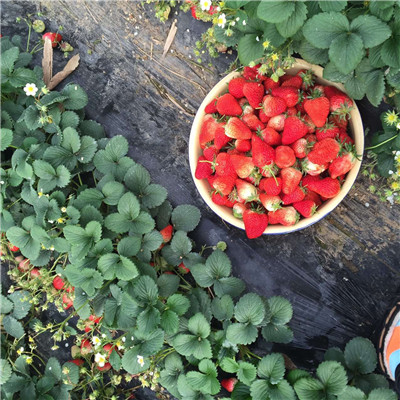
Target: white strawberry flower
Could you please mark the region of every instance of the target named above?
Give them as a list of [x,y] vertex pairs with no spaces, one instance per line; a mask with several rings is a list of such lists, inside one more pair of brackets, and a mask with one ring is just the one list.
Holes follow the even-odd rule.
[[224,28],[226,23],[226,16],[224,12],[223,14],[221,14],[218,18],[218,26],[222,28]]
[[96,353],[95,356],[95,361],[99,366],[100,367],[104,367],[106,361],[106,357],[102,354],[100,353]]
[[38,90],[37,86],[33,83],[27,83],[23,90],[24,90],[27,96],[35,96]]
[[200,0],[200,5],[202,10],[205,11],[209,11],[211,6],[211,1],[209,0]]
[[144,360],[143,356],[139,355],[137,355],[137,361],[140,365],[142,368],[144,365]]
[[93,345],[96,347],[98,347],[101,343],[101,339],[99,337],[95,336],[93,336],[92,341]]

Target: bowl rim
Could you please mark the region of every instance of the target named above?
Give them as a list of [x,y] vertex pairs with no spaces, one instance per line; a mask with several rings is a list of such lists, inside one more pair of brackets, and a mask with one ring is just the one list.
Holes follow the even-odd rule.
[[[244,230],[245,229],[243,221],[233,216],[232,209],[225,206],[218,205],[213,202],[209,193],[211,188],[207,180],[204,179],[200,180],[195,177],[195,172],[198,159],[203,152],[199,144],[199,136],[203,118],[206,114],[204,109],[213,99],[226,92],[229,81],[234,78],[242,75],[241,72],[235,71],[230,73],[218,82],[210,91],[202,102],[196,113],[192,126],[189,139],[189,160],[191,172],[195,185],[201,196],[206,203],[217,215],[230,224]],[[306,228],[319,221],[335,209],[341,202],[353,186],[361,166],[364,149],[364,131],[360,113],[354,100],[353,99],[354,107],[350,113],[351,117],[349,124],[350,132],[354,140],[357,153],[360,157],[356,161],[354,167],[349,171],[339,194],[335,197],[325,202],[318,209],[316,213],[311,217],[302,219],[296,224],[291,226],[273,225],[268,225],[263,234],[267,234],[271,235],[291,233]],[[344,86],[342,84],[329,81],[323,78],[323,67],[311,64],[301,59],[296,59],[294,66],[286,71],[288,74],[295,73],[301,69],[311,69],[317,78],[316,81],[326,85],[334,86],[346,93]]]

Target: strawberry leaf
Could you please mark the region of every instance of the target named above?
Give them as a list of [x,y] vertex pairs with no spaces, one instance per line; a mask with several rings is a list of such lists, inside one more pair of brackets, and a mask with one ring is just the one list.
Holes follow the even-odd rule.
[[[252,61],[256,62],[258,60],[263,56],[264,52],[264,48],[261,41],[261,35],[253,34],[246,34],[239,40],[238,47],[238,53],[240,61],[243,65],[249,65]],[[263,3],[259,4],[262,5]]]
[[340,11],[347,6],[347,1],[345,0],[336,0],[334,1],[328,1],[330,2],[324,1],[318,1],[318,4],[321,10],[325,12],[336,11]]
[[286,299],[280,296],[275,296],[268,299],[268,303],[270,307],[271,316],[270,318],[270,322],[276,325],[283,325],[289,322],[293,315],[293,310],[290,302]]
[[166,305],[169,309],[173,311],[179,316],[180,316],[184,315],[189,308],[190,307],[190,303],[188,299],[182,295],[180,294],[174,294],[168,298],[166,304]]
[[182,231],[189,232],[195,229],[199,222],[201,217],[199,209],[197,207],[190,205],[178,205],[173,211],[171,216],[171,220],[173,225],[176,230],[180,230]]
[[88,101],[88,97],[86,93],[79,85],[71,83],[65,86],[61,92],[61,95],[66,96],[68,99],[63,101],[63,106],[68,110],[78,110],[83,108],[87,105]]
[[391,36],[391,30],[387,24],[383,22],[379,19],[374,16],[370,15],[360,15],[352,21],[350,27],[351,31],[358,34],[362,39],[366,48],[374,47],[381,44]]
[[396,393],[389,389],[385,389],[379,388],[380,389],[375,389],[369,394],[368,399],[369,400],[394,400],[398,399],[398,397]]
[[86,135],[91,137],[95,139],[100,139],[105,137],[104,127],[95,121],[91,120],[83,120],[85,121],[81,121],[79,125],[79,129],[83,135]]
[[248,362],[240,361],[239,364],[239,368],[237,372],[237,376],[240,381],[250,386],[253,381],[255,380],[257,372],[257,368],[252,364]]
[[319,380],[312,378],[301,378],[294,384],[294,388],[299,400],[319,400],[325,397],[325,394],[323,384]]
[[0,362],[0,384],[3,385],[10,379],[12,372],[11,366],[7,360],[3,359],[1,359]]
[[235,307],[234,314],[237,321],[246,324],[259,325],[263,321],[265,314],[265,310],[263,302],[260,296],[254,293],[248,293],[241,297],[237,303]]
[[22,290],[23,291],[19,290],[20,291],[16,291],[8,296],[8,299],[12,301],[14,304],[12,314],[13,317],[19,320],[22,319],[27,316],[31,308],[30,298],[31,298],[30,294],[26,291]]
[[261,19],[271,23],[278,23],[286,20],[293,14],[295,10],[295,6],[293,2],[269,1],[267,2],[260,2],[260,3],[257,9],[257,16]]
[[234,309],[234,304],[232,299],[231,296],[227,295],[223,295],[221,298],[215,297],[212,301],[211,309],[214,316],[214,317],[220,321],[229,320],[232,318]]
[[0,128],[0,151],[3,151],[10,146],[13,140],[13,133],[11,129]]
[[319,365],[317,369],[316,374],[320,380],[323,384],[325,390],[328,395],[337,395],[341,394],[344,390],[347,384],[347,375],[346,371],[343,366],[339,363],[335,361],[325,361]]
[[236,373],[239,369],[239,365],[235,360],[231,358],[226,357],[224,358],[223,358],[220,364],[221,369],[226,372],[231,373]]
[[294,2],[294,10],[290,16],[286,19],[276,24],[277,31],[284,37],[288,38],[296,34],[296,33],[303,25],[307,15],[308,10],[305,4],[301,2]]
[[253,343],[257,338],[258,332],[257,328],[253,325],[249,324],[247,325],[239,323],[235,323],[228,326],[226,336],[229,341],[234,344],[243,344],[245,345]]
[[344,353],[345,358],[347,366],[351,371],[355,373],[357,372],[363,374],[371,373],[375,370],[377,363],[377,358],[375,349],[372,343],[367,339],[358,337],[353,339],[347,343]]
[[271,353],[261,359],[258,365],[257,371],[258,377],[266,379],[272,384],[277,384],[282,380],[285,373],[285,364],[284,359],[282,355],[277,353]]
[[276,325],[271,323],[262,328],[262,334],[264,338],[267,342],[278,343],[290,343],[293,339],[293,331],[288,327],[284,325]]
[[157,280],[157,284],[159,288],[159,295],[162,297],[167,298],[173,294],[178,290],[180,282],[180,280],[179,276],[175,275],[167,274],[162,274]]

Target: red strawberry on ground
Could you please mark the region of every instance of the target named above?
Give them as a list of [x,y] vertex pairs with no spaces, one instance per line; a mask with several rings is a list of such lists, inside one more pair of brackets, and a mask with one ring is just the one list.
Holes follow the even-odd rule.
[[311,200],[302,200],[304,201],[297,202],[293,204],[293,206],[302,216],[306,218],[310,217],[316,212],[317,206],[315,202]]
[[290,194],[286,194],[282,196],[282,201],[284,205],[288,205],[293,203],[302,201],[304,199],[305,195],[305,193],[303,189],[299,186],[297,186]]
[[226,175],[224,176],[217,176],[213,182],[213,186],[215,190],[223,195],[229,195],[233,188],[235,183],[235,178],[232,176]]
[[282,145],[288,145],[303,137],[308,133],[308,129],[305,123],[299,118],[294,116],[291,116],[285,119],[284,128],[282,135]]
[[254,165],[260,168],[261,171],[270,171],[274,163],[275,157],[275,150],[269,145],[256,135],[254,134],[252,137],[252,157]]
[[242,152],[246,152],[251,150],[251,142],[252,141],[248,140],[237,139],[235,142],[235,147],[238,151]]
[[244,211],[248,208],[243,204],[239,203],[235,203],[233,207],[233,215],[237,218],[242,219]]
[[293,192],[299,184],[302,178],[302,173],[298,170],[292,167],[288,167],[290,168],[285,168],[281,170],[282,188],[282,192],[285,194],[289,194]]
[[19,247],[16,246],[11,244],[11,242],[8,247],[10,248],[8,249],[12,252],[15,252],[19,251]]
[[270,118],[278,115],[281,114],[286,111],[287,107],[285,100],[279,97],[275,97],[271,95],[266,95],[263,100],[262,104],[263,110],[266,116]]
[[246,98],[251,106],[254,108],[258,108],[262,102],[264,94],[265,89],[263,85],[256,82],[246,82],[243,87],[243,93]]
[[335,125],[330,123],[326,123],[323,127],[316,129],[316,137],[319,142],[323,139],[328,138],[337,138],[340,132],[339,128]]
[[204,156],[200,156],[198,160],[198,161],[195,172],[195,177],[198,179],[203,179],[208,177],[212,175],[213,172],[211,162],[208,161]]
[[225,133],[228,137],[236,139],[240,139],[244,140],[249,139],[252,137],[252,133],[248,126],[241,120],[240,119],[236,117],[231,117],[233,118],[230,118],[225,126]]
[[255,211],[250,209],[246,209],[243,214],[243,220],[247,237],[250,239],[256,238],[262,235],[268,225],[268,218],[267,214]]
[[279,177],[273,178],[275,177],[271,177],[269,178],[265,178],[260,181],[259,188],[267,194],[270,195],[275,196],[280,194],[282,189],[282,179]]
[[233,166],[230,157],[231,157],[229,154],[225,153],[219,153],[216,158],[215,165],[215,169],[216,173],[220,176],[232,176],[236,178],[237,175]]
[[280,208],[281,206],[282,201],[280,197],[278,196],[273,196],[262,193],[261,193],[259,197],[260,201],[264,207],[267,211],[274,211]]
[[[173,231],[173,226],[171,225],[169,225],[167,226],[161,230],[160,231],[161,234],[163,238],[163,242],[166,243],[167,243],[171,240]],[[198,179],[200,179],[199,177]]]
[[282,140],[281,135],[274,129],[270,127],[267,127],[259,132],[259,136],[263,139],[263,141],[271,146],[277,146],[281,144]]
[[288,107],[294,107],[300,100],[300,96],[299,91],[297,88],[289,86],[287,87],[280,86],[282,87],[272,89],[271,92],[273,96],[283,99]]
[[275,161],[276,165],[280,168],[285,168],[290,167],[294,165],[296,161],[296,158],[295,153],[291,147],[287,146],[278,146],[275,150],[276,158],[275,156]]
[[317,181],[308,183],[308,188],[323,197],[329,199],[334,197],[339,194],[340,190],[340,184],[338,180],[328,177]]
[[237,379],[235,378],[230,378],[226,379],[223,379],[221,382],[221,386],[227,390],[228,392],[232,392],[234,389],[235,383],[236,385]]
[[269,219],[274,221],[274,223],[279,223],[285,226],[290,226],[295,225],[298,221],[300,216],[299,215],[295,208],[291,206],[287,206],[289,207],[282,207],[282,208],[272,212],[269,212],[268,215]]
[[243,115],[242,119],[245,124],[252,130],[255,131],[259,129],[263,129],[266,127],[265,126],[254,113],[250,113],[248,114]]
[[216,104],[217,98],[214,98],[205,108],[205,112],[209,114],[212,114],[217,112]]
[[253,170],[254,168],[254,164],[252,160],[252,157],[243,156],[239,155],[231,155],[230,159],[233,166],[237,174],[240,178],[245,178],[249,176]]
[[62,40],[62,36],[59,33],[47,32],[42,37],[43,42],[47,37],[52,42],[52,46],[53,48],[57,47],[57,44]]
[[308,142],[306,138],[301,138],[297,140],[297,141],[290,145],[294,152],[296,158],[300,159],[305,158],[308,153],[309,149],[308,148]]
[[308,155],[308,160],[315,164],[322,165],[330,162],[336,158],[341,148],[340,144],[334,139],[330,138],[327,138],[315,143],[314,147]]
[[246,80],[242,77],[238,77],[233,79],[229,82],[228,87],[229,93],[235,97],[235,98],[239,99],[244,97],[243,88],[246,82]]
[[235,185],[236,187],[238,196],[246,202],[251,202],[257,200],[258,200],[258,191],[256,187],[250,183],[241,179],[236,179]]
[[53,283],[53,287],[57,290],[60,290],[64,288],[65,284],[64,280],[59,276],[56,276],[53,280],[52,285]]
[[324,97],[315,97],[317,98],[307,99],[304,102],[304,108],[307,113],[316,127],[322,127],[326,122],[327,118],[329,114],[329,109],[330,103],[328,98]]
[[179,272],[182,274],[186,274],[190,272],[190,269],[185,266],[183,262],[178,265]]
[[230,93],[226,93],[218,98],[216,106],[218,113],[222,115],[233,116],[238,116],[242,114],[242,109],[239,104],[235,97],[233,97]]
[[286,118],[287,117],[283,114],[281,114],[270,118],[270,119],[267,124],[267,127],[269,127],[279,132],[283,131]]
[[341,156],[340,156],[333,160],[328,169],[330,176],[334,179],[349,172],[354,165],[355,165],[356,159],[353,153],[347,153]]

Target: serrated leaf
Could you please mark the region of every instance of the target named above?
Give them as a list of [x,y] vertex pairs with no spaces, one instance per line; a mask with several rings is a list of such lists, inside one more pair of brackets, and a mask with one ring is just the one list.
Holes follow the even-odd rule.
[[55,170],[51,164],[45,161],[41,160],[36,160],[33,162],[33,166],[35,174],[39,177],[46,180],[50,180],[54,178],[56,174]]
[[375,389],[368,395],[368,400],[397,400],[398,398],[397,394],[392,391],[393,390],[387,389]]
[[283,378],[285,373],[285,363],[284,359],[282,355],[277,353],[271,353],[261,359],[258,365],[257,371],[258,377],[266,379],[272,384],[276,384],[280,382]]
[[36,77],[35,73],[31,69],[23,68],[16,68],[11,74],[9,78],[9,81],[11,85],[17,88],[25,86],[28,83],[34,82],[36,81]]
[[364,97],[366,88],[365,82],[362,80],[356,75],[357,76],[351,76],[344,84],[347,94],[352,98],[357,100],[361,100]]
[[293,331],[288,327],[284,325],[277,325],[270,323],[262,328],[262,334],[264,338],[267,342],[278,343],[290,343],[293,339]]
[[0,151],[3,151],[10,146],[13,140],[13,133],[11,129],[1,128],[0,131]]
[[14,306],[13,302],[4,296],[0,294],[0,313],[2,314],[6,314],[11,312]]
[[340,11],[345,8],[347,4],[347,0],[333,0],[329,1],[319,1],[318,3],[321,10],[325,12],[336,11]]
[[212,351],[210,343],[207,339],[203,339],[199,341],[197,337],[193,335],[188,335],[182,334],[176,336],[173,341],[173,345],[177,352],[183,355],[188,356],[193,355],[196,359],[211,358],[212,356]]
[[317,369],[316,374],[324,386],[326,393],[330,395],[337,395],[341,394],[344,390],[347,384],[347,376],[346,371],[343,366],[339,363],[334,361],[325,361],[319,365]]
[[11,47],[11,48],[7,50],[2,53],[1,62],[1,67],[2,73],[10,72],[13,70],[15,62],[16,62],[20,53],[19,48],[17,47]]
[[171,248],[175,253],[181,257],[182,257],[187,254],[192,250],[192,246],[191,242],[186,233],[187,232],[181,231],[177,231],[174,235],[171,241]]
[[68,99],[63,101],[63,105],[66,109],[71,110],[78,110],[84,108],[88,102],[88,98],[86,93],[80,86],[76,84],[71,83],[66,85],[61,92],[62,96],[67,96]]
[[239,368],[237,372],[237,376],[240,381],[249,386],[251,385],[251,384],[255,379],[257,374],[257,370],[255,366],[252,364],[248,362],[241,361],[240,363],[239,361]]
[[265,22],[277,23],[287,20],[295,11],[295,6],[293,2],[271,1],[266,2],[260,2],[260,3],[257,9],[257,14],[258,18],[267,21]]
[[357,73],[360,78],[365,82],[366,90],[366,94],[369,101],[376,107],[380,104],[383,98],[385,87],[385,83],[383,71],[375,68],[371,66],[369,59],[364,59],[357,68]]
[[121,369],[122,361],[121,363],[121,358],[115,349],[114,348],[110,355],[109,360],[109,361],[111,365],[114,370],[118,371]]
[[150,183],[150,174],[143,166],[139,164],[135,164],[129,168],[125,175],[124,180],[125,185],[130,189],[133,193],[138,194],[142,193]]
[[122,358],[122,366],[128,373],[133,374],[137,374],[141,372],[146,371],[150,366],[150,360],[147,356],[143,360],[143,366],[139,362],[139,356],[143,356],[137,352],[141,350],[135,347],[125,352]]
[[220,298],[217,297],[212,300],[212,305],[211,307],[214,317],[220,321],[229,320],[232,318],[234,309],[234,304],[232,298],[228,295],[224,295]]
[[186,297],[181,294],[173,294],[172,296],[168,297],[166,304],[166,305],[169,309],[173,311],[179,316],[180,316],[184,315],[189,308],[190,306],[190,302]]
[[159,288],[159,295],[162,297],[167,298],[172,295],[178,290],[180,282],[180,278],[176,275],[168,274],[161,274],[157,280],[157,284]]
[[296,370],[291,370],[287,375],[287,379],[290,384],[293,385],[299,380],[303,378],[310,378],[311,376],[308,372],[300,369],[294,369]]
[[365,395],[362,391],[354,387],[347,386],[343,392],[336,398],[339,400],[366,400],[366,396]]
[[8,361],[4,359],[0,359],[0,384],[3,385],[10,379],[12,372],[11,366]]
[[187,373],[186,378],[189,385],[193,390],[199,390],[201,393],[214,395],[218,393],[221,387],[219,381],[215,377],[208,375],[195,371],[191,371]]
[[117,278],[121,280],[126,281],[134,279],[138,275],[138,271],[135,265],[131,260],[126,257],[114,253],[110,253],[104,255],[99,258],[98,263],[98,267],[102,273],[105,279],[110,280]]
[[81,319],[85,320],[89,318],[91,314],[91,311],[90,304],[87,302],[88,298],[85,291],[81,288],[75,287],[74,294],[75,295],[73,303],[74,308],[76,309],[78,314]]
[[179,326],[179,319],[178,315],[174,312],[170,310],[167,310],[163,312],[161,316],[161,320],[160,324],[163,329],[167,335],[172,335],[178,332]]
[[313,378],[302,378],[297,381],[294,385],[295,391],[300,400],[322,400],[325,396],[323,384],[320,381]]
[[223,295],[227,294],[234,298],[239,296],[243,292],[245,288],[245,283],[241,279],[234,277],[225,277],[227,278],[222,278],[218,280],[218,281],[214,283],[214,289],[215,293],[218,297],[222,297]]
[[63,132],[62,147],[72,153],[74,153],[78,152],[81,146],[81,140],[78,133],[75,129],[69,127],[63,130]]
[[220,366],[223,371],[230,373],[236,373],[239,369],[239,365],[235,360],[231,358],[226,357],[221,360]]
[[368,48],[380,45],[382,43],[391,36],[391,30],[387,24],[383,22],[379,19],[374,16],[370,15],[362,15],[352,20],[350,27],[351,31],[358,34],[362,39],[366,48]]
[[96,140],[91,137],[87,136],[83,136],[82,138],[81,136],[81,146],[79,150],[76,154],[76,156],[79,162],[84,164],[88,164],[93,158],[96,152],[98,146]]
[[351,78],[351,74],[344,74],[338,70],[336,66],[333,62],[329,62],[325,67],[323,73],[323,78],[329,80],[333,82],[344,82]]
[[159,310],[154,307],[150,306],[148,306],[145,310],[140,313],[137,318],[137,323],[138,329],[139,329],[144,332],[151,332],[157,328],[160,323],[161,319]]
[[254,342],[257,338],[258,332],[257,328],[253,325],[247,325],[239,323],[235,323],[228,326],[226,336],[228,340],[232,343],[237,344],[250,344]]
[[85,135],[89,136],[95,139],[100,139],[105,137],[105,134],[103,126],[97,122],[92,120],[84,120],[79,123],[79,128],[82,134]]
[[158,299],[158,289],[156,284],[153,279],[148,276],[142,276],[134,283],[134,294],[138,301],[144,304],[155,304]]
[[372,374],[360,375],[356,376],[353,380],[354,384],[354,386],[360,389],[365,393],[368,393],[374,389],[379,388],[389,388],[389,384],[385,377],[386,376],[376,374],[374,373],[370,373]]
[[280,23],[276,23],[277,30],[283,37],[288,38],[293,36],[303,25],[306,19],[308,10],[305,4],[301,2],[295,2],[294,4],[295,8],[291,15],[286,19]]
[[102,286],[103,282],[103,278],[101,274],[97,271],[88,268],[80,269],[75,268],[70,265],[65,270],[66,275],[69,282],[74,286],[81,287],[89,296],[93,296],[98,288]]
[[344,355],[343,351],[338,348],[331,348],[327,350],[324,355],[324,360],[327,361],[336,361],[340,363],[344,366],[345,366],[345,362]]
[[[258,62],[262,57],[264,53],[264,48],[260,39],[260,35],[254,34],[247,34],[240,38],[237,48],[238,48],[238,54],[240,62],[244,65],[248,65],[252,62]],[[259,5],[264,4],[263,2]]]
[[207,320],[203,314],[199,313],[198,313],[189,319],[188,324],[188,330],[193,334],[200,338],[204,339],[208,337],[210,335],[211,329],[209,322]]
[[102,193],[103,193],[105,197],[103,201],[107,204],[110,205],[117,205],[125,190],[124,185],[120,183],[115,181],[110,181],[112,182],[107,182],[102,189]]
[[348,342],[345,348],[344,354],[347,366],[351,371],[356,372],[363,374],[371,373],[375,370],[377,363],[377,357],[375,349],[372,343],[368,339],[357,337]]
[[336,66],[338,70],[344,74],[348,74],[355,69],[362,59],[365,53],[362,40],[358,35],[353,33],[349,34],[345,33],[340,35],[333,40],[329,48],[329,56],[332,61]]
[[289,322],[293,315],[293,310],[290,302],[286,299],[280,296],[275,296],[268,299],[268,303],[270,307],[271,317],[270,322],[276,325],[283,325]]
[[255,380],[252,384],[250,388],[251,395],[251,399],[256,400],[263,400],[271,398],[269,396],[270,388],[267,381],[263,380]]
[[141,247],[141,239],[140,237],[136,237],[126,236],[119,241],[117,247],[118,253],[126,257],[131,257],[136,255],[139,251]]
[[30,302],[31,296],[29,292],[23,290],[19,290],[14,292],[8,296],[8,299],[12,301],[14,305],[13,308],[12,316],[17,319],[22,319],[27,316],[31,308],[31,304]]
[[167,191],[163,186],[156,184],[150,184],[150,185],[146,187],[141,196],[141,201],[143,206],[150,209],[161,205],[165,200],[167,196]]
[[265,314],[265,309],[264,305],[260,296],[254,293],[248,293],[241,297],[235,307],[235,311],[234,312],[236,320],[244,324],[249,323],[253,325],[259,325],[263,321]]
[[199,222],[201,217],[200,211],[197,207],[190,205],[178,205],[173,211],[171,217],[172,225],[174,226],[175,230],[180,231],[189,232],[195,229]]
[[397,29],[395,24],[392,29],[395,28],[392,37],[387,40],[382,44],[381,51],[381,57],[384,62],[389,66],[397,69],[400,68],[400,51],[398,43],[400,36],[400,23],[397,23]]
[[63,130],[68,127],[75,129],[78,127],[79,123],[79,117],[75,112],[71,111],[66,111],[61,114],[60,128]]
[[45,370],[45,375],[52,377],[55,381],[59,381],[60,380],[62,375],[62,371],[61,366],[59,362],[55,357],[52,357],[48,359]]

